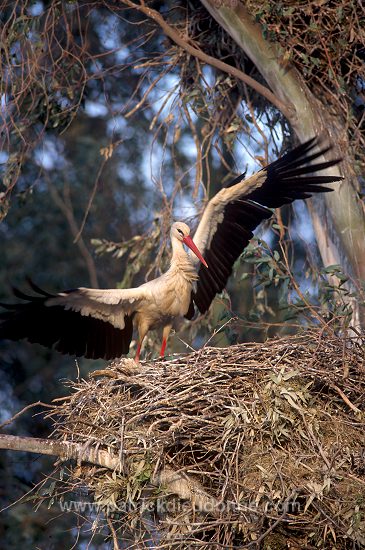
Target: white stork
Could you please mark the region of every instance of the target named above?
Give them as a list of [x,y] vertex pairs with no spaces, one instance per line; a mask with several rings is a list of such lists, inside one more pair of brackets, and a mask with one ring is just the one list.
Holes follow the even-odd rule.
[[[139,361],[142,341],[149,330],[163,327],[160,357],[164,355],[167,340],[172,327],[178,318],[192,319],[196,307],[202,314],[207,311],[215,295],[223,290],[232,271],[233,265],[252,237],[254,229],[264,220],[272,217],[272,210],[297,199],[306,199],[314,193],[328,192],[334,190],[322,185],[342,180],[342,176],[313,174],[338,164],[339,159],[310,164],[316,159],[328,151],[331,147],[319,148],[319,139],[313,138],[284,155],[280,158],[246,179],[243,175],[237,177],[222,189],[208,202],[194,236],[194,242],[190,236],[190,228],[183,222],[173,223],[170,234],[172,247],[171,263],[168,271],[159,277],[136,288],[106,290],[79,288],[54,294],[47,293],[29,281],[36,296],[29,296],[14,288],[14,294],[24,302],[19,304],[0,304],[7,310],[0,315],[0,339],[18,340],[25,338],[32,342],[37,342],[63,353],[95,359],[99,358],[112,359],[128,353],[135,325],[138,332],[138,344],[135,360]],[[185,252],[184,244],[189,247],[193,254]]]

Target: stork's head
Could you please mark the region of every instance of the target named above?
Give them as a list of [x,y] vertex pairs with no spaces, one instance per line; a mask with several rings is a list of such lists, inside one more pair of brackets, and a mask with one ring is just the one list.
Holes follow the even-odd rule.
[[185,237],[190,236],[190,229],[188,225],[183,222],[178,221],[178,222],[173,223],[171,227],[171,237],[176,237],[179,241],[183,241]]
[[193,252],[203,264],[204,266],[208,268],[208,266],[202,255],[190,236],[190,229],[188,225],[183,222],[174,222],[171,228],[171,239],[175,238],[183,243],[190,248]]

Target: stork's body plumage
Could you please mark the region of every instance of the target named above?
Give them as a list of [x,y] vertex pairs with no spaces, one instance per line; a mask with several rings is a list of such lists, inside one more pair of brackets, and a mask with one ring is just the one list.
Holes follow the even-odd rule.
[[[191,258],[184,249],[183,244],[183,239],[189,237],[190,231],[189,227],[181,222],[176,222],[172,227],[171,232],[172,254],[170,267],[167,272],[155,279],[140,286],[139,289],[148,295],[136,309],[136,316],[135,320],[139,336],[139,342],[137,350],[137,359],[139,359],[140,347],[144,338],[148,331],[163,326],[163,336],[161,353],[163,357],[169,332],[176,322],[187,314],[189,309],[194,282],[199,278]],[[179,231],[183,233],[182,239],[177,236]]]
[[[7,310],[0,315],[0,339],[18,340],[26,337],[30,342],[38,342],[49,347],[55,346],[58,351],[79,356],[110,359],[128,353],[133,333],[133,324],[137,328],[139,340],[136,357],[138,361],[142,342],[149,330],[163,327],[162,356],[171,329],[175,321],[184,317],[192,319],[196,307],[202,314],[207,311],[215,295],[223,290],[236,260],[253,236],[253,231],[260,223],[272,215],[270,208],[276,208],[300,198],[309,198],[312,193],[333,191],[323,185],[344,179],[337,175],[307,175],[326,170],[338,163],[338,159],[321,162],[313,165],[309,164],[328,151],[329,147],[313,152],[319,143],[314,139],[296,148],[247,179],[241,175],[220,191],[208,202],[192,241],[189,226],[181,222],[174,223],[171,228],[172,254],[170,268],[163,275],[136,288],[103,290],[82,288],[51,295],[30,282],[37,296],[28,296],[15,289],[13,294],[27,302],[9,305],[1,304]],[[190,255],[184,250],[184,244],[190,248]]]

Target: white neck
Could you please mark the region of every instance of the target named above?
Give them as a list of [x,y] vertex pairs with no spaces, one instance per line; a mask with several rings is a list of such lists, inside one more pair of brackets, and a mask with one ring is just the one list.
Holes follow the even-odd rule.
[[189,254],[185,250],[182,241],[173,236],[171,237],[172,251],[172,255],[170,265],[170,271],[175,270],[181,271],[186,278],[190,280],[197,280],[198,278],[197,273]]

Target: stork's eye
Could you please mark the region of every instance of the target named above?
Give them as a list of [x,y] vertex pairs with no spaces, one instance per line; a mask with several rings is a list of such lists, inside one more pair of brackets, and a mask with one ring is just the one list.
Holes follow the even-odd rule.
[[184,235],[184,234],[182,230],[178,229],[177,230],[183,237]]

